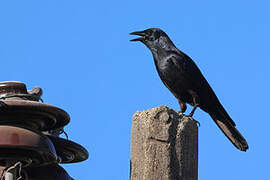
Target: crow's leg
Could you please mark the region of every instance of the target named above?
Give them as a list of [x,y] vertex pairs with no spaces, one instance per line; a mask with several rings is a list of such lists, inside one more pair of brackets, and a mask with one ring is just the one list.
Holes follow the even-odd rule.
[[200,126],[200,122],[192,118],[193,115],[196,109],[199,105],[200,104],[196,104],[194,105],[192,110],[188,116],[194,121],[196,121],[194,122],[198,125],[196,126]]
[[200,104],[195,104],[193,107],[192,111],[190,112],[189,116],[192,117],[196,109],[199,105]]
[[191,95],[192,99],[192,103],[189,104],[193,105],[193,108],[189,115],[191,117],[192,117],[196,109],[199,105],[199,98],[197,94],[197,93],[192,90],[189,90],[189,94]]
[[188,116],[192,118],[193,121],[197,122],[195,123],[199,125],[197,126],[200,126],[200,123],[197,121],[193,119],[192,117],[194,113],[197,108],[198,106],[199,108],[198,97],[194,92],[194,94],[192,93],[193,104],[194,104],[193,108]]

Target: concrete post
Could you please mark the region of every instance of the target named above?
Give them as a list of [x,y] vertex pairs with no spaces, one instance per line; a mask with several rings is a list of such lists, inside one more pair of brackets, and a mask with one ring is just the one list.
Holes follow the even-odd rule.
[[145,111],[139,111],[134,114],[132,121],[131,146],[130,179],[133,180],[198,180],[198,127],[194,121],[178,112],[163,106],[162,106]]

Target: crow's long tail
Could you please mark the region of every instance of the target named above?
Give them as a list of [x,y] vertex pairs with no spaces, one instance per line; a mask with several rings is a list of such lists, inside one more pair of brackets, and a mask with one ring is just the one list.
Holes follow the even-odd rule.
[[236,129],[235,124],[222,106],[221,107],[217,112],[213,114],[211,113],[210,115],[217,125],[231,142],[232,142],[232,144],[240,150],[242,151],[246,151],[248,148],[248,144],[244,137],[242,136],[240,132]]

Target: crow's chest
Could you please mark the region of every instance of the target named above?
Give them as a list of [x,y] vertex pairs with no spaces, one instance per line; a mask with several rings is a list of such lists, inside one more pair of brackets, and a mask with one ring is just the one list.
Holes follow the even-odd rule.
[[[182,67],[180,63],[176,64],[171,60],[169,59],[167,60],[161,61],[158,63],[156,63],[156,68],[157,66],[158,73],[161,79],[165,85],[176,97],[180,97],[186,96],[187,93],[190,88],[190,83],[187,78],[184,71],[184,67]],[[183,98],[186,99],[185,97]]]
[[173,82],[181,80],[183,78],[182,74],[183,72],[182,68],[180,68],[170,59],[168,58],[161,61],[157,62],[156,63],[156,67],[160,77],[163,81],[169,82],[173,83]]

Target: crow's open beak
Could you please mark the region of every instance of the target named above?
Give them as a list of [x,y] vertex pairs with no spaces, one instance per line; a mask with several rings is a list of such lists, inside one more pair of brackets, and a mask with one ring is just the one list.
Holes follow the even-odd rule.
[[130,40],[131,41],[144,41],[145,39],[146,34],[145,31],[138,31],[130,33],[130,35],[137,35],[141,36],[141,37]]

